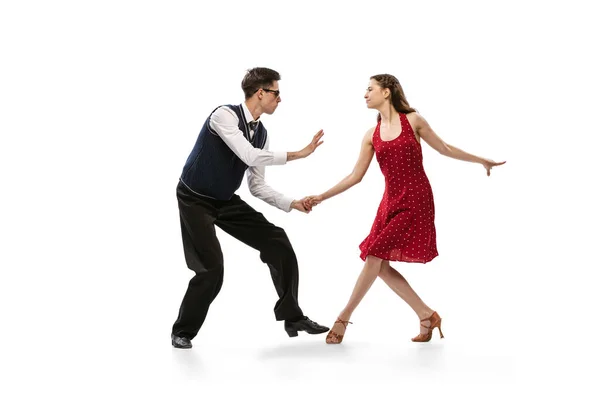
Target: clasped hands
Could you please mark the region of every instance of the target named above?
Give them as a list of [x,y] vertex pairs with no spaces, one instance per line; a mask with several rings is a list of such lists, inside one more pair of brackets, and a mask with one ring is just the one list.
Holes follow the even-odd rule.
[[307,213],[311,212],[314,207],[319,204],[323,201],[322,195],[310,195],[312,196],[307,196],[299,200],[294,200],[291,205],[291,208],[302,212]]

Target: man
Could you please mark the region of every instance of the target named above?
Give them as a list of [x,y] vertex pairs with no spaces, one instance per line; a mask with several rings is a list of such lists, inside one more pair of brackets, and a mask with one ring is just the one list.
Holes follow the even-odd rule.
[[289,161],[308,157],[322,143],[323,131],[319,131],[308,146],[297,152],[270,152],[267,132],[259,118],[263,113],[272,114],[281,100],[278,82],[281,76],[276,71],[266,68],[255,68],[248,71],[242,81],[245,100],[243,104],[221,106],[213,111],[204,124],[183,169],[177,191],[185,258],[188,267],[196,273],[191,279],[180,308],[178,317],[172,328],[172,345],[177,348],[192,348],[191,340],[196,336],[204,321],[210,305],[220,290],[223,278],[223,256],[215,230],[215,226],[259,251],[261,260],[268,265],[279,298],[274,308],[276,320],[285,320],[284,328],[290,337],[297,336],[299,331],[315,334],[327,332],[329,328],[315,323],[304,315],[298,304],[298,265],[294,251],[284,230],[272,224],[235,194],[247,170],[251,194],[288,213],[292,209],[307,213],[302,200],[293,200],[275,191],[265,183],[264,174],[266,165],[282,165]]

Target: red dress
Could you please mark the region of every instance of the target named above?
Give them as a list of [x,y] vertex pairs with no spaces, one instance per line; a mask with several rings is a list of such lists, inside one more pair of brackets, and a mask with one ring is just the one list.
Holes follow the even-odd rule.
[[385,260],[424,263],[429,262],[438,255],[436,244],[436,233],[434,223],[434,203],[432,189],[423,167],[421,147],[405,114],[399,114],[402,130],[398,137],[389,141],[382,140],[380,134],[380,121],[377,125],[372,138],[375,154],[385,179],[385,191],[369,235],[359,246],[361,252],[360,256],[364,261],[369,254]]

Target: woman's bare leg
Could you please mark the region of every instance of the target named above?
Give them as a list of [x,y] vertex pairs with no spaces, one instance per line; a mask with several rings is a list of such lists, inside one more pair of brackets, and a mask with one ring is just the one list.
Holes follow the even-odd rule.
[[[373,256],[368,256],[362,271],[361,271],[349,300],[347,304],[338,317],[340,319],[344,321],[348,321],[355,310],[376,279],[380,274],[381,265],[383,260]],[[337,323],[330,329],[337,334],[343,334],[345,331],[345,326],[341,324]]]
[[[397,294],[414,310],[420,320],[427,318],[434,312],[431,308],[427,306],[405,279],[398,271],[391,267],[389,261],[383,259],[379,273],[379,277]],[[426,333],[427,329],[421,326],[421,332]],[[427,321],[423,324],[428,325],[429,321]]]

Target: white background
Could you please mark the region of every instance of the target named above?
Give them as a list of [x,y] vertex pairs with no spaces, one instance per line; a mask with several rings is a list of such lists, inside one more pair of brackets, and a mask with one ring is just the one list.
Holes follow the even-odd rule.
[[[3,2],[0,8],[0,173],[2,188],[0,215],[1,398],[169,398],[186,395],[202,398],[302,398],[386,396],[428,398],[441,394],[466,398],[525,398],[546,393],[592,399],[598,392],[591,379],[598,355],[597,280],[598,217],[597,172],[598,99],[597,18],[589,2],[478,2],[456,1],[282,2],[260,0],[211,2],[106,1],[102,2]],[[446,339],[418,345],[409,341],[418,331],[418,321],[409,308],[378,280],[355,313],[342,346],[325,346],[324,335],[288,338],[272,312],[276,297],[268,271],[254,250],[219,232],[226,262],[224,284],[191,351],[172,350],[169,334],[191,274],[184,263],[175,191],[178,176],[208,113],[217,105],[243,101],[240,83],[246,69],[264,65],[281,72],[282,103],[274,115],[263,117],[274,150],[299,151],[321,127],[326,141],[310,158],[267,169],[267,180],[277,190],[298,198],[327,190],[352,170],[364,132],[375,123],[376,111],[366,109],[362,96],[372,74],[390,73],[399,78],[410,101],[445,141],[474,154],[508,163],[486,176],[482,166],[448,159],[424,145],[424,164],[435,194],[439,257],[427,265],[394,263],[426,302],[443,316]],[[300,304],[308,317],[330,326],[345,303],[362,267],[357,246],[369,232],[384,186],[375,159],[362,183],[307,214],[285,213],[249,196],[245,181],[238,193],[274,223],[285,228],[300,260]]]

